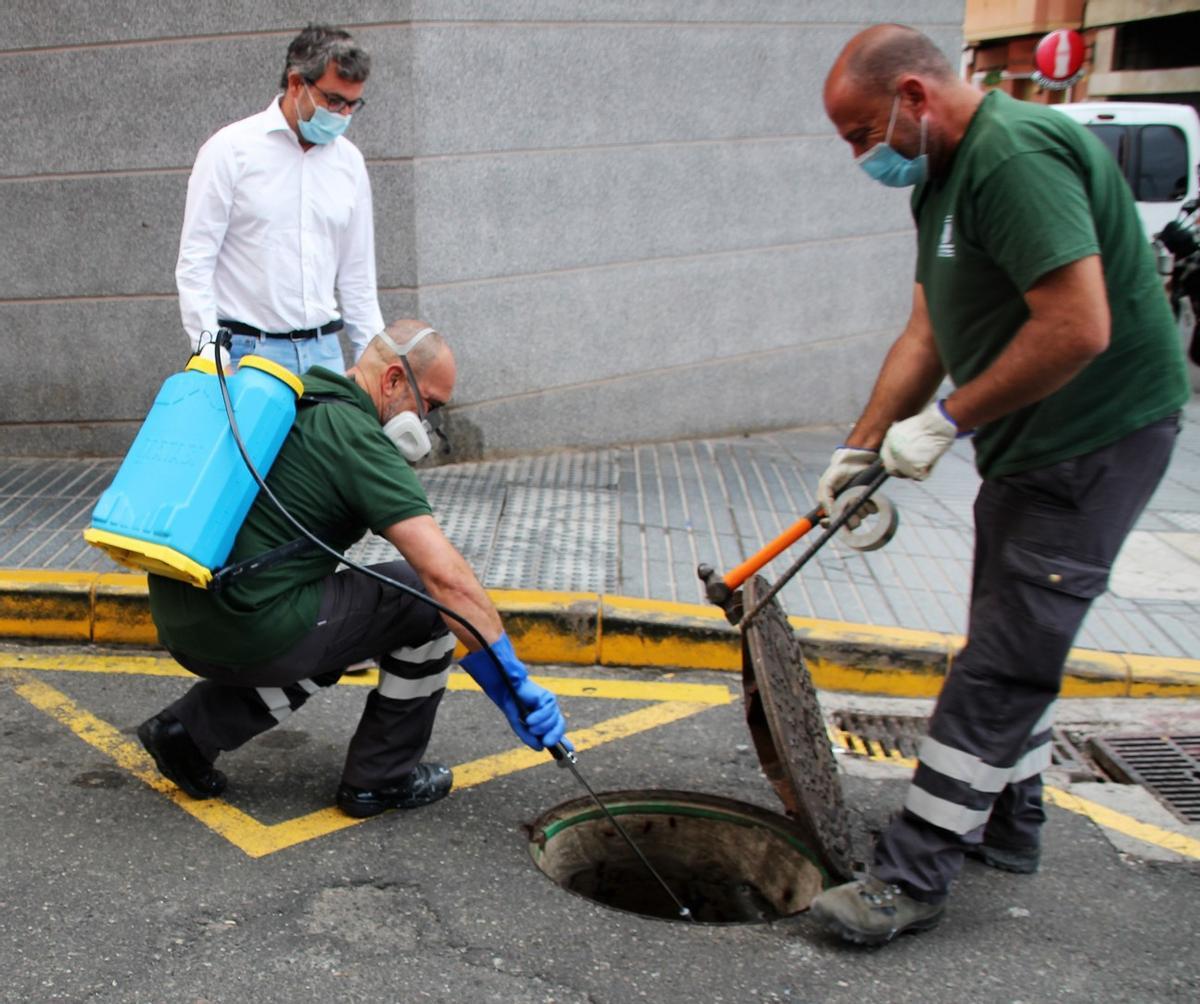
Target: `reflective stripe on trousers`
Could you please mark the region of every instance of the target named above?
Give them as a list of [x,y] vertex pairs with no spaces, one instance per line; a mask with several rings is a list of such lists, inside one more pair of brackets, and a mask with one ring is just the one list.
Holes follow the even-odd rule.
[[[1024,750],[1014,764],[1002,766],[989,765],[981,758],[928,736],[921,741],[918,754],[919,763],[926,771],[919,770],[906,796],[904,806],[906,810],[934,825],[964,836],[986,823],[991,811],[991,799],[1008,785],[1040,774],[1052,761],[1051,729],[1056,702],[1052,702],[1034,726]],[[922,776],[928,778],[929,771],[937,775],[937,785],[920,783]],[[980,801],[987,801],[986,808],[972,808]],[[933,793],[934,786],[941,794]]]

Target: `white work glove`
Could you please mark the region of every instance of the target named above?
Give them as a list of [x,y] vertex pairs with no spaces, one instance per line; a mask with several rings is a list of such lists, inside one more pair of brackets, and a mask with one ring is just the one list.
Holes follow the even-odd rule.
[[959,434],[958,427],[945,411],[940,401],[934,401],[918,414],[893,424],[885,437],[879,454],[889,475],[923,481],[931,472],[938,459],[947,451]]
[[828,514],[833,511],[834,498],[852,479],[867,469],[878,460],[878,453],[872,450],[841,446],[833,452],[830,463],[819,480],[816,499],[826,515],[822,521],[823,525],[828,525]]

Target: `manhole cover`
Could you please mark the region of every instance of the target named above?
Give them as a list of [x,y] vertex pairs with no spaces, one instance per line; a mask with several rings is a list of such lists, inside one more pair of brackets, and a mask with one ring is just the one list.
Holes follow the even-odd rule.
[[[694,920],[709,924],[769,922],[805,910],[825,883],[823,874],[797,826],[787,818],[751,805],[718,796],[677,791],[648,789],[604,792],[599,797],[675,895],[688,906]],[[661,919],[680,920],[677,907],[590,798],[579,798],[550,809],[529,827],[531,856],[539,869],[563,888],[608,907]]]
[[[777,601],[770,601],[748,626],[743,623],[743,676],[745,715],[762,768],[791,817],[806,835],[806,842],[818,852],[822,864],[831,875],[847,880],[852,874],[852,851],[847,814],[828,732],[815,690],[801,652],[801,646]],[[745,585],[745,609],[753,609],[770,586],[760,575]]]
[[1180,820],[1189,823],[1200,823],[1200,734],[1174,736],[1139,735],[1095,737],[1088,741],[1089,750],[1098,763],[1116,780],[1142,785],[1150,791]]

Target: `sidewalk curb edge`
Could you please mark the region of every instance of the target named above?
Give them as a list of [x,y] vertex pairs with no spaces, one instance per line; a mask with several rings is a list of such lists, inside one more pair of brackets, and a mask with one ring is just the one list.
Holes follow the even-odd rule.
[[[489,590],[520,656],[530,663],[561,663],[671,670],[741,670],[740,635],[716,607],[589,593]],[[157,635],[150,617],[145,575],[0,569],[0,638],[8,640],[158,646]],[[814,681],[819,688],[893,696],[934,697],[964,640],[956,635],[791,616]],[[1126,653],[1121,654],[1076,648],[1069,655],[1061,695],[1068,697],[1200,697],[1200,660]]]

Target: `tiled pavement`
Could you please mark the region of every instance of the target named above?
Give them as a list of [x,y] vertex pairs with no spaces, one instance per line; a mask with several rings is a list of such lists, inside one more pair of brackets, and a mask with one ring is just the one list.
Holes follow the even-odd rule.
[[[489,587],[599,592],[695,603],[704,602],[695,567],[704,561],[723,571],[732,567],[813,507],[817,480],[840,433],[834,428],[807,428],[719,439],[673,442],[445,466],[421,472],[440,523]],[[965,623],[971,556],[971,505],[978,483],[968,445],[960,444],[945,457],[928,483],[889,481],[883,489],[900,511],[900,531],[885,548],[864,555],[833,540],[784,590],[780,599],[788,613],[841,621],[961,633]],[[1123,552],[1108,593],[1095,604],[1077,644],[1108,651],[1200,658],[1200,401],[1192,401],[1171,468]],[[106,557],[80,539],[92,506],[118,466],[116,460],[0,459],[0,568],[117,570]],[[359,559],[380,560],[395,553],[379,538],[368,538],[351,552]],[[768,567],[767,576],[779,575],[801,552],[803,541]]]

